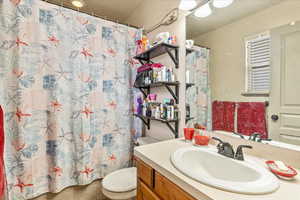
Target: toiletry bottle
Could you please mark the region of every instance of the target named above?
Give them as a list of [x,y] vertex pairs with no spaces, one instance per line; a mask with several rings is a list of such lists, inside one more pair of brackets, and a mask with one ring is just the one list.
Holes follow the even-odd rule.
[[186,107],[186,117],[189,118],[190,118],[190,105],[187,104]]
[[175,82],[175,75],[173,70],[172,67],[170,71],[171,75],[171,80],[169,81],[174,82]]
[[173,106],[169,105],[168,106],[168,120],[171,120],[171,114],[172,116],[171,111],[171,107]]
[[190,83],[190,71],[188,69],[186,72],[186,83]]
[[163,119],[167,119],[167,113],[168,115],[167,111],[167,107],[165,103],[163,107],[164,113],[163,111],[164,114]]
[[171,75],[170,69],[167,69],[166,77],[166,81],[169,82],[170,82],[170,81],[171,77],[170,79]]
[[138,115],[142,115],[143,113],[143,102],[142,97],[138,97],[137,100],[137,113]]
[[167,70],[165,66],[163,66],[162,69],[162,81],[165,82],[167,81]]
[[146,115],[147,117],[151,117],[152,113],[151,106],[149,103],[146,110]]
[[180,115],[179,110],[177,106],[174,106],[174,112],[175,114],[174,115],[176,120],[179,120],[180,119]]
[[164,106],[162,102],[160,105],[160,118],[163,119],[164,117]]
[[174,120],[174,114],[175,114],[174,110],[174,106],[173,105],[169,107],[171,107],[171,109],[170,120]]
[[154,104],[153,103],[152,108],[151,117],[155,117],[154,118],[156,117],[156,105]]
[[157,82],[161,82],[161,71],[160,69],[157,73]]
[[145,116],[146,116],[147,106],[146,101],[144,100],[142,108],[142,115]]
[[158,119],[161,117],[160,107],[158,106],[156,107],[155,118]]

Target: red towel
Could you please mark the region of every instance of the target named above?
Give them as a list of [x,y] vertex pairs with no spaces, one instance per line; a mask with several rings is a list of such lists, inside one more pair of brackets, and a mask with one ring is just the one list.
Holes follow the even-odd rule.
[[261,138],[266,139],[268,138],[267,128],[266,117],[266,108],[265,103],[259,102],[240,102],[242,103],[238,103],[237,114],[237,129],[238,133],[249,136],[253,134],[254,133],[259,133],[261,134]]
[[235,108],[235,103],[233,102],[226,102],[214,101],[213,104],[212,108],[213,122],[213,130],[219,130],[231,132],[234,132],[234,128]]
[[4,114],[2,109],[0,105],[0,197],[1,199],[4,195],[5,191],[5,185],[6,185],[4,165],[4,116],[3,116]]

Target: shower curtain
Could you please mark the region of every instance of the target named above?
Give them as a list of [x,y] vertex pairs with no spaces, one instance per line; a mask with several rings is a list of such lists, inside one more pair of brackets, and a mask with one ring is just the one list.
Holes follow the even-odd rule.
[[196,123],[206,127],[208,130],[212,130],[211,113],[211,91],[209,79],[209,61],[210,49],[204,48],[197,46],[192,47],[195,51],[187,55],[186,62],[186,70],[190,70],[190,82],[196,84],[192,87],[189,87],[186,93],[186,103],[190,105],[190,114],[193,119],[188,122],[188,126],[192,127]]
[[110,22],[81,13],[37,0],[0,0],[0,103],[3,107],[5,114],[5,166],[7,181],[8,198],[12,200],[19,200],[32,198],[47,192],[58,192],[68,186],[90,184],[93,180],[98,179],[115,170],[128,166],[131,158],[132,144],[132,138],[141,131],[133,126],[134,122],[131,113],[133,109],[132,100],[136,92],[131,87],[137,62],[132,58],[136,50],[136,42],[140,37],[140,31],[132,28]]

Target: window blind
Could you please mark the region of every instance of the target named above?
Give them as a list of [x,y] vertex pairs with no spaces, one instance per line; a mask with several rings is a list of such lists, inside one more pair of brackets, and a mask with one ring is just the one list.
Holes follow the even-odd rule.
[[246,76],[247,82],[247,86],[246,88],[247,92],[264,92],[268,93],[270,89],[271,75],[271,39],[269,34],[262,34],[246,41],[246,56],[247,64],[246,62],[247,70]]

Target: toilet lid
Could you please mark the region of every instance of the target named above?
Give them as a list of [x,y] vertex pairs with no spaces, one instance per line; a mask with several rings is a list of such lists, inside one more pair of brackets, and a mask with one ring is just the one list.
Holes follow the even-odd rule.
[[119,170],[116,171],[108,175],[104,178],[102,182],[103,188],[109,191],[114,192],[127,192],[136,189],[137,185],[137,169],[134,167],[130,168],[127,168]]

